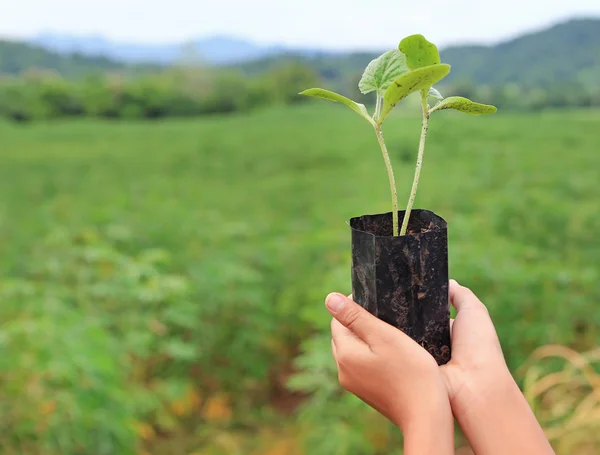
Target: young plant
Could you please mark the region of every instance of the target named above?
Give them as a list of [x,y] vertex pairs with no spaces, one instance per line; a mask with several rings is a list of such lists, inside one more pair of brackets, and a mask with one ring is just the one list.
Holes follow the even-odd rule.
[[[327,90],[316,88],[305,90],[301,94],[344,104],[362,117],[372,125],[382,152],[388,175],[392,199],[393,236],[405,235],[418,187],[430,117],[433,113],[443,110],[452,109],[472,115],[490,114],[497,112],[494,106],[477,103],[463,97],[454,96],[445,98],[432,86],[447,76],[450,70],[450,65],[441,63],[437,47],[428,41],[421,35],[417,34],[404,38],[396,49],[388,51],[369,63],[365,70],[359,83],[359,88],[362,94],[376,93],[375,112],[370,116],[365,106],[341,95]],[[421,132],[414,178],[401,229],[398,229],[398,205],[396,185],[392,166],[383,136],[382,127],[385,119],[395,106],[413,92],[418,92],[421,100],[422,120]],[[427,102],[430,97],[437,99],[435,106],[431,107]]]

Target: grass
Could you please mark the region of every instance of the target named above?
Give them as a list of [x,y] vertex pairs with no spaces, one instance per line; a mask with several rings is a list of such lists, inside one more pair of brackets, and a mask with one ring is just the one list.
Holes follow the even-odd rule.
[[[235,425],[250,426],[272,412],[276,400],[293,400],[292,396],[273,397],[275,391],[282,390],[293,369],[291,362],[302,351],[305,382],[317,377],[328,358],[327,343],[319,337],[327,331],[328,319],[321,302],[328,291],[350,292],[348,218],[362,214],[389,211],[391,205],[386,174],[372,129],[362,120],[338,107],[311,104],[292,109],[271,109],[249,115],[160,122],[118,123],[91,120],[22,125],[0,123],[0,263],[4,286],[15,280],[29,280],[35,287],[34,261],[50,261],[72,246],[46,250],[47,239],[58,232],[93,234],[109,241],[122,257],[133,258],[157,248],[167,253],[169,259],[159,273],[177,274],[187,280],[189,292],[186,296],[203,313],[186,330],[186,340],[201,347],[188,364],[207,366],[194,381],[200,391],[219,392],[231,397]],[[599,299],[600,215],[596,207],[600,187],[597,125],[600,121],[599,111],[560,111],[535,114],[503,113],[479,119],[446,112],[432,118],[416,207],[434,210],[449,222],[450,275],[474,290],[490,308],[510,366],[514,371],[538,346],[561,343],[578,351],[592,349],[599,342],[600,313],[594,310]],[[395,168],[401,207],[408,198],[419,134],[419,118],[400,113],[389,120],[384,132]],[[14,350],[4,362],[6,369],[19,364],[27,352]],[[63,300],[77,299],[76,290],[68,279]],[[22,312],[4,310],[4,320],[21,320]],[[181,369],[171,379],[190,379]],[[156,427],[165,426],[147,418]],[[191,445],[203,440],[200,434]]]
[[600,442],[600,438],[597,431],[600,424],[600,374],[596,373],[600,357],[600,349],[596,348],[584,353],[580,353],[563,346],[549,345],[537,349],[521,370],[521,374],[524,378],[524,391],[525,395],[545,429],[546,435],[559,453],[576,453],[589,454],[596,453]]

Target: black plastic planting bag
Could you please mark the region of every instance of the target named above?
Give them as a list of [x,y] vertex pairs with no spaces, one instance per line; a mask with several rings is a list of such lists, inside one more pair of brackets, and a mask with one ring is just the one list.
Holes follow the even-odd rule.
[[[402,330],[430,353],[440,365],[448,362],[451,356],[449,322],[447,226],[446,221],[429,210],[412,210],[406,235],[392,237],[392,213],[362,216],[350,219],[352,234],[352,293],[354,301],[382,320]],[[401,225],[405,211],[399,211],[399,221]]]

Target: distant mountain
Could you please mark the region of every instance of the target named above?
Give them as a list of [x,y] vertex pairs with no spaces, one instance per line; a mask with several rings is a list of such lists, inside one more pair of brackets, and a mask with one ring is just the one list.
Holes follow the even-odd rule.
[[600,18],[596,19],[577,19],[562,23],[538,32],[532,33],[492,46],[460,46],[448,48],[442,51],[442,59],[453,66],[449,80],[464,78],[480,84],[505,84],[510,83],[545,84],[576,80],[580,82],[600,85]]
[[[137,70],[142,62],[152,62],[159,65],[168,65],[181,61],[198,61],[220,66],[232,66],[252,75],[289,61],[301,61],[317,70],[331,87],[355,86],[354,82],[376,53],[337,53],[307,49],[293,49],[280,46],[265,46],[230,37],[220,36],[192,41],[183,45],[168,44],[160,45],[116,43],[99,36],[79,37],[44,33],[33,40],[37,45],[0,41],[0,72],[18,73],[31,66],[54,69],[68,76],[95,69],[99,70],[127,68],[134,64]],[[577,82],[600,87],[600,18],[590,19],[574,19],[491,46],[453,46],[442,50],[442,59],[453,67],[447,82],[464,80],[476,83],[493,85],[513,83],[530,86]]]
[[40,47],[25,43],[0,40],[0,73],[11,74],[19,74],[29,69],[34,68],[45,70],[52,70],[69,77],[75,77],[93,72],[112,70],[122,70],[126,68],[125,64],[116,62],[103,57],[89,57],[76,54],[72,55],[63,55],[49,51]]
[[213,65],[219,65],[241,63],[259,59],[292,53],[305,56],[309,56],[324,53],[320,50],[308,49],[293,49],[275,45],[264,46],[240,39],[227,36],[217,36],[176,44],[142,44],[111,41],[101,36],[74,36],[66,34],[48,33],[43,33],[30,40],[31,43],[62,54],[78,53],[96,57],[101,56],[119,61],[131,63],[153,63],[165,65],[172,64],[180,60],[191,59]]
[[[452,70],[445,83],[463,80],[476,84],[503,85],[513,83],[526,86],[557,84],[564,82],[575,82],[600,87],[600,18],[596,19],[575,19],[555,25],[546,29],[490,46],[480,46],[474,45],[454,46],[441,50],[441,60],[452,65]],[[315,68],[324,78],[336,82],[342,74],[351,79],[358,77],[371,59],[375,58],[377,54],[361,53],[351,53],[337,56],[325,55],[309,57],[298,55],[294,57]],[[268,57],[263,59],[245,63],[241,67],[250,73],[279,64],[281,58]]]
[[92,57],[102,57],[128,63],[138,63],[147,62],[161,64],[170,64],[176,59],[180,52],[181,46],[165,44],[157,45],[124,43],[111,41],[101,36],[74,36],[66,34],[44,33],[33,38],[30,43],[37,45],[51,51],[65,55],[76,53]]
[[190,48],[195,48],[195,50],[200,57],[211,63],[216,64],[237,63],[259,59],[267,56],[280,55],[286,53],[286,49],[281,46],[262,46],[239,39],[223,36],[216,36],[209,38],[195,41],[189,44]]
[[[452,65],[452,71],[444,83],[463,81],[477,84],[503,85],[513,83],[525,86],[557,84],[564,82],[578,82],[588,86],[600,87],[600,19],[575,19],[495,45],[487,46],[468,45],[451,47],[441,50],[441,60]],[[334,88],[345,91],[351,82],[354,86],[365,66],[378,54],[362,53],[350,53],[338,55],[319,55],[313,56],[299,55],[273,56],[236,65],[249,74],[256,73],[280,64],[285,60],[299,60],[312,67]]]

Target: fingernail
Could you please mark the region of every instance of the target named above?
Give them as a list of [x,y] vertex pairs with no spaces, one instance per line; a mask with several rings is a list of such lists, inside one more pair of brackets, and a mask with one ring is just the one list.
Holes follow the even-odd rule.
[[333,294],[329,295],[326,300],[326,305],[329,310],[333,313],[336,313],[340,311],[344,306],[346,302],[345,301],[344,297],[339,294]]
[[455,285],[459,285],[460,284],[456,281],[458,280],[452,279],[448,280],[452,283],[453,281]]

